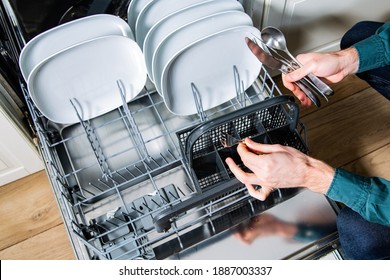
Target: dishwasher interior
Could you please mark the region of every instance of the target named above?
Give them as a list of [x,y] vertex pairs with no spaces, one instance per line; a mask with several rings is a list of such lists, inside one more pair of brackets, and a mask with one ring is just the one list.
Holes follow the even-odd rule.
[[[314,194],[299,188],[274,190],[264,202],[252,198],[244,186],[233,176],[224,161],[228,156],[240,163],[235,146],[226,149],[220,142],[222,131],[240,138],[249,137],[261,143],[277,143],[294,147],[308,154],[305,129],[299,118],[299,108],[290,97],[282,95],[267,70],[263,66],[256,80],[245,92],[241,86],[240,74],[233,66],[232,75],[236,89],[236,97],[219,106],[205,111],[197,92],[193,90],[197,113],[189,116],[177,116],[169,112],[161,96],[149,81],[138,96],[114,110],[92,119],[83,121],[76,102],[72,103],[75,115],[81,120],[77,124],[63,125],[49,121],[34,104],[23,80],[19,81],[38,140],[38,146],[45,163],[46,170],[76,257],[80,259],[290,259],[319,258],[331,252],[336,258],[340,258],[335,220],[338,209],[336,205],[321,195]],[[253,241],[252,246],[241,244],[237,236],[245,230],[266,230],[275,229],[283,237],[269,236]],[[296,231],[294,238],[285,238],[285,232],[280,233],[281,223],[286,227],[294,226]],[[118,80],[118,91],[111,93],[127,100]],[[17,40],[22,47],[25,40]],[[278,222],[278,227],[270,226]]]
[[307,153],[304,127],[298,120],[298,108],[291,98],[282,95],[265,68],[261,68],[260,76],[247,91],[237,90],[237,97],[218,107],[204,112],[199,106],[197,115],[178,117],[169,112],[159,94],[146,86],[138,97],[115,110],[93,119],[70,125],[58,125],[47,120],[34,105],[24,87],[25,96],[35,124],[47,170],[77,257],[84,259],[158,259],[175,258],[187,250],[221,236],[259,214],[301,193],[300,188],[288,189],[277,189],[263,202],[250,197],[244,185],[235,178],[224,163],[225,157],[232,157],[239,162],[235,147],[225,148],[219,143],[221,130],[243,137],[252,137],[257,142],[287,144]]

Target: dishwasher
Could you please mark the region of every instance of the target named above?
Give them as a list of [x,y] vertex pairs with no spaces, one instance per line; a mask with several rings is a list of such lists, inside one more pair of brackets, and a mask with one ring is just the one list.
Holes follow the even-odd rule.
[[[251,87],[244,91],[240,90],[240,73],[234,68],[231,75],[237,86],[236,97],[212,109],[202,110],[202,103],[197,102],[197,113],[189,116],[179,117],[169,112],[162,98],[156,91],[152,83],[147,83],[140,94],[128,103],[120,91],[123,104],[116,109],[90,120],[82,120],[75,105],[74,112],[81,121],[71,125],[62,125],[49,121],[34,104],[23,80],[19,82],[38,141],[38,145],[62,217],[77,259],[297,259],[342,258],[335,222],[338,211],[337,204],[320,195],[299,188],[285,189],[275,189],[265,201],[256,200],[249,195],[245,186],[236,179],[224,162],[228,156],[241,163],[235,147],[224,147],[219,140],[224,132],[243,138],[248,137],[260,143],[274,143],[291,146],[305,153],[309,152],[304,125],[299,121],[299,108],[291,96],[283,96],[266,68],[261,67],[260,74]],[[13,13],[9,4],[8,16]],[[22,47],[25,40],[19,40]]]

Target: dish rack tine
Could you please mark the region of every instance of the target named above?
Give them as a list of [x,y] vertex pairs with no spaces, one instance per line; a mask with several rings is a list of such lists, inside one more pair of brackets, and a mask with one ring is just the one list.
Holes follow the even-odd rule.
[[[141,159],[149,159],[150,157],[146,148],[145,143],[139,130],[131,113],[128,108],[126,100],[126,93],[124,85],[122,80],[117,80],[117,83],[122,101],[122,107],[126,117],[130,126],[129,131],[132,138],[135,143],[135,147]],[[127,127],[127,123],[125,122],[125,123]]]
[[198,114],[198,115],[200,118],[201,122],[203,122],[207,120],[207,116],[204,111],[200,94],[194,83],[191,83],[191,88],[192,90],[195,103]]
[[[235,64],[233,67],[233,71],[234,79],[236,90],[236,98],[238,103],[241,107],[245,107],[246,105],[246,99],[245,95],[244,84],[240,77],[240,74]],[[194,83],[191,83],[191,87],[196,108],[198,116],[200,117],[201,122],[203,122],[207,120],[207,116],[203,108],[203,106],[201,98],[199,91]]]
[[[73,102],[72,99],[69,99],[70,102],[75,111],[76,114],[80,122],[83,122],[83,110],[81,105],[76,98],[73,98]],[[78,110],[75,104],[77,104],[79,108]]]
[[99,141],[96,134],[95,135],[95,130],[90,121],[88,120],[84,121],[82,118],[82,113],[81,114],[80,113],[75,104],[76,104],[80,107],[81,111],[82,112],[82,107],[76,98],[73,98],[73,102],[70,98],[70,102],[74,109],[76,113],[80,123],[82,126],[86,134],[88,140],[96,158],[98,163],[104,179],[108,181],[109,175],[111,172],[107,162],[106,157],[104,154]]
[[240,77],[240,75],[236,65],[233,65],[233,71],[234,79],[236,90],[236,97],[237,101],[241,107],[245,107],[246,105],[246,101],[244,88],[244,84]]

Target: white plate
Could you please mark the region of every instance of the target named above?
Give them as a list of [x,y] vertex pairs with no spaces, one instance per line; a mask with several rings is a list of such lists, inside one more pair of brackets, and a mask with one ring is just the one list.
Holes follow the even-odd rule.
[[35,37],[28,42],[22,50],[19,59],[19,63],[23,77],[27,81],[32,69],[42,61],[48,57],[58,52],[71,46],[94,38],[111,35],[121,35],[129,38],[134,39],[133,34],[127,22],[116,16],[105,14],[99,14],[86,17],[63,24],[44,32]]
[[207,110],[228,101],[236,96],[236,86],[233,67],[237,67],[244,90],[251,86],[259,74],[261,64],[249,49],[246,44],[245,37],[252,38],[254,35],[260,39],[260,32],[257,28],[245,26],[243,27],[238,27],[223,31],[217,34],[204,39],[186,48],[173,58],[163,71],[162,80],[162,89],[164,101],[168,109],[173,113],[179,115],[188,115],[197,113],[197,111],[191,86],[192,82],[198,91],[202,102],[203,110]]
[[[208,0],[156,0],[147,4],[142,10],[139,14],[136,23],[135,33],[136,40],[141,49],[143,46],[144,39],[149,31],[153,25],[163,18],[179,10],[189,6],[199,4],[202,2],[210,1]],[[213,0],[216,1],[221,1],[219,0]]]
[[134,35],[135,33],[135,27],[137,18],[142,9],[150,2],[154,0],[132,0],[129,5],[128,8],[127,14],[128,18],[128,23],[130,27],[133,32]]
[[133,40],[122,36],[107,36],[94,39],[71,47],[56,54],[45,60],[32,70],[28,83],[28,89],[36,106],[46,117],[54,122],[66,124],[79,122],[79,120],[70,100],[75,101],[77,109],[83,108],[81,116],[83,120],[90,119],[108,112],[122,105],[121,95],[116,81],[121,79],[125,88],[127,102],[137,95],[142,89],[146,80],[146,68],[141,50]]
[[244,11],[242,5],[236,0],[224,0],[214,1],[204,2],[198,5],[185,8],[174,13],[162,19],[158,22],[150,29],[145,38],[143,48],[147,70],[150,80],[153,81],[152,66],[152,60],[154,53],[161,41],[170,34],[183,26],[201,18],[221,12],[228,11]]
[[238,11],[229,11],[227,12],[223,12],[200,19],[184,26],[167,36],[156,49],[152,63],[152,71],[156,88],[159,93],[163,95],[161,84],[162,71],[168,63],[176,54],[189,45],[206,37],[229,28],[240,26],[253,26],[251,18],[245,13]]

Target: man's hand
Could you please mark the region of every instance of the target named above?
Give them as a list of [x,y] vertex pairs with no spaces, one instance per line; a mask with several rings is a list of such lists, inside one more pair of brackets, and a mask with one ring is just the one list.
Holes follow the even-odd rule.
[[359,60],[357,51],[353,48],[349,48],[341,51],[330,53],[310,53],[298,55],[297,59],[302,65],[302,67],[288,74],[282,76],[284,86],[288,89],[293,92],[296,97],[301,101],[302,105],[307,106],[311,105],[311,100],[292,82],[298,81],[310,73],[311,73],[321,78],[325,83],[330,84],[339,82],[347,76],[354,73],[358,70]]
[[[293,92],[295,96],[299,99],[304,106],[310,106],[312,103],[310,99],[303,93],[299,87],[293,83],[300,80],[304,77],[311,73],[322,79],[326,83],[330,84],[339,82],[348,75],[357,72],[359,65],[359,59],[358,54],[355,48],[349,48],[347,49],[329,53],[309,53],[298,55],[297,59],[302,65],[302,67],[288,74],[283,74],[282,77],[284,86],[288,89]],[[246,42],[249,48],[258,59],[261,55],[260,47],[254,42],[248,38],[246,38]]]
[[[326,193],[333,179],[334,173],[334,169],[326,164],[310,157],[294,148],[280,145],[273,145],[257,143],[247,138],[244,144],[240,144],[237,149],[243,163],[247,167],[254,173],[247,173],[240,169],[234,161],[230,158],[225,160],[235,177],[246,186],[250,194],[257,199],[264,200],[267,198],[274,188],[306,187],[316,192]],[[262,186],[257,191],[255,185]]]

